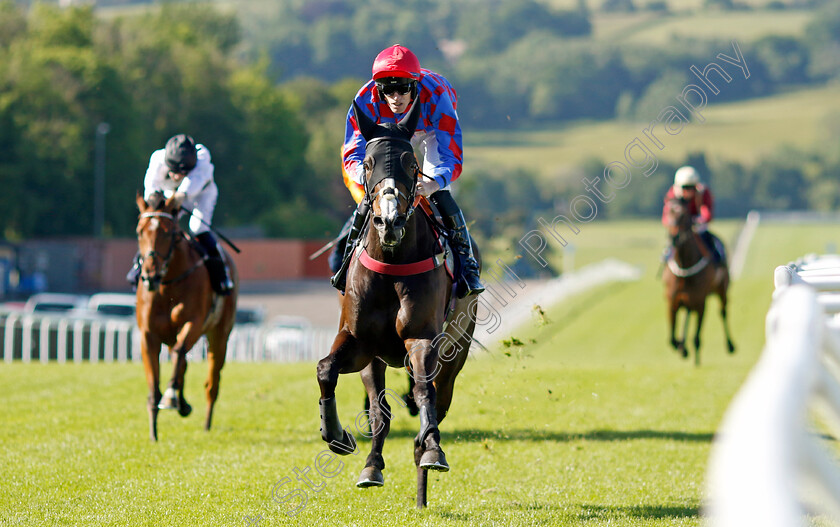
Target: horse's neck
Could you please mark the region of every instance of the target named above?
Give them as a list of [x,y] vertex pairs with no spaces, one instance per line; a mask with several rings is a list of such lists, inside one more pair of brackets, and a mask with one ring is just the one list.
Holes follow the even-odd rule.
[[184,236],[178,235],[173,255],[168,268],[167,274],[164,280],[172,279],[181,275],[194,265],[201,256],[191,249],[191,242]]
[[697,235],[691,230],[682,231],[680,240],[675,247],[675,261],[681,266],[685,267],[690,266],[698,262],[703,256]]

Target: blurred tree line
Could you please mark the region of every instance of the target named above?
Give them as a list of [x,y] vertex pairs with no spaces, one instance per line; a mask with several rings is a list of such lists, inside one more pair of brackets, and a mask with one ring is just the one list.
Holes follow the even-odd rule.
[[[344,196],[336,170],[313,170],[311,147],[320,137],[309,134],[302,100],[280,88],[268,77],[266,59],[243,65],[233,53],[242,36],[236,17],[211,10],[168,4],[145,15],[109,20],[96,17],[91,7],[63,9],[38,3],[27,12],[8,1],[0,2],[0,178],[5,186],[0,198],[2,234],[8,239],[38,236],[93,235],[95,129],[101,121],[111,125],[106,139],[105,234],[131,236],[137,219],[132,197],[141,187],[150,154],[174,134],[186,131],[211,149],[220,195],[214,222],[228,226],[260,224],[269,235],[323,237],[339,227],[345,213],[337,211]],[[329,148],[336,160],[341,133]],[[336,94],[334,102],[350,100],[350,94]]]
[[[214,223],[225,226],[258,225],[269,236],[326,237],[336,232],[352,206],[339,174],[339,152],[349,100],[369,74],[372,58],[384,47],[398,41],[415,50],[424,66],[444,73],[457,88],[463,127],[523,127],[571,119],[648,119],[687,84],[690,65],[702,68],[721,52],[732,54],[731,42],[677,38],[668,47],[603,43],[592,38],[591,14],[584,0],[573,9],[558,10],[536,0],[410,0],[398,6],[381,0],[279,0],[275,2],[242,2],[235,13],[173,0],[139,15],[99,18],[91,7],[60,9],[37,3],[27,10],[8,0],[0,0],[0,176],[7,191],[0,196],[2,234],[7,238],[92,234],[95,127],[108,121],[105,212],[107,235],[131,235],[136,219],[131,196],[140,188],[149,155],[175,133],[188,132],[211,149],[221,194]],[[750,71],[750,80],[732,81],[714,102],[769,94],[804,85],[827,82],[840,72],[840,4],[811,0],[812,4],[825,4],[801,37],[771,36],[740,45]],[[788,151],[749,167],[725,162],[715,167],[714,183],[721,214],[742,214],[752,207],[834,207],[839,199],[831,175],[838,163],[829,155]],[[563,203],[582,190],[567,182],[546,185],[530,173],[503,173],[498,168],[467,166],[458,186],[459,199],[486,239],[527,223],[536,211],[562,209]],[[626,188],[598,217],[659,214],[659,195],[673,171],[663,165],[645,184]],[[668,2],[607,1],[601,9],[624,11],[647,9],[667,14]],[[598,159],[580,168],[582,175],[604,170]]]
[[[618,34],[610,40],[592,38],[592,15],[585,0],[579,0],[575,9],[553,9],[548,2],[533,0],[408,0],[398,5],[380,0],[280,0],[269,3],[244,3],[238,8],[247,37],[243,53],[255,57],[267,49],[277,81],[303,76],[314,77],[328,83],[349,77],[360,79],[369,73],[372,59],[385,46],[398,42],[414,50],[425,67],[445,73],[459,92],[459,115],[469,126],[514,127],[579,118],[647,118],[650,104],[662,104],[662,93],[672,96],[690,82],[689,66],[702,68],[722,52],[733,56],[731,41],[676,35],[667,46],[624,43]],[[748,82],[733,82],[715,98],[716,102],[771,94],[790,87],[824,82],[840,72],[840,5],[826,0],[800,0],[798,8],[811,7],[817,15],[801,37],[768,35],[753,42],[738,42],[751,72]],[[601,3],[601,11],[628,12],[644,9],[668,16],[668,2],[647,2],[612,0]],[[751,9],[737,1],[713,6],[717,9]],[[775,3],[774,9],[786,9],[785,4]]]

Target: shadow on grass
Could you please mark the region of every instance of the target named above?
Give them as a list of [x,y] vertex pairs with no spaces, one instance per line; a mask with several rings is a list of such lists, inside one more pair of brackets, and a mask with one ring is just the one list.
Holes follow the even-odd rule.
[[[530,513],[546,513],[550,515],[540,522],[539,517],[529,516],[529,520],[533,521],[535,525],[544,525],[557,520],[558,513],[570,523],[585,522],[596,520],[620,520],[625,519],[660,520],[676,520],[686,518],[699,518],[700,510],[698,506],[669,505],[612,506],[591,504],[579,504],[571,506],[556,503],[507,501],[505,504],[506,514],[516,516],[518,511],[526,511]],[[475,521],[476,517],[471,514],[447,509],[441,510],[432,510],[434,515],[447,520],[464,522]]]
[[665,519],[695,518],[699,517],[699,507],[693,506],[669,505],[612,506],[608,506],[587,504],[582,504],[578,506],[582,509],[578,516],[580,520],[587,521],[602,518],[610,518],[617,517],[622,518]]
[[[696,433],[680,431],[640,430],[593,430],[585,432],[544,432],[530,429],[494,430],[461,429],[454,431],[441,431],[442,440],[448,442],[480,442],[485,440],[504,441],[531,441],[538,442],[545,441],[570,442],[583,440],[608,442],[613,441],[642,440],[649,439],[694,442],[711,442],[714,433]],[[388,438],[412,438],[417,434],[417,430],[405,429],[391,429]]]

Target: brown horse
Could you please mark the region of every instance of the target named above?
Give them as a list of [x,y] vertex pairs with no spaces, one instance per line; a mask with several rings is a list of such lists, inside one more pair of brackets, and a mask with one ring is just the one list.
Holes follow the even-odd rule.
[[[711,294],[717,294],[721,303],[721,315],[729,353],[733,353],[735,348],[730,337],[726,312],[729,277],[728,269],[725,264],[715,265],[709,249],[692,227],[692,219],[686,202],[679,198],[670,199],[667,205],[668,232],[671,239],[671,249],[663,277],[666,299],[668,303],[670,330],[670,344],[685,357],[689,356],[687,346],[689,316],[692,311],[698,314],[694,341],[695,351],[695,364],[699,365],[700,334],[705,310],[706,298]],[[686,311],[681,340],[676,338],[675,329],[678,311],[683,307]]]
[[[234,325],[238,286],[238,279],[235,267],[229,256],[224,252],[235,286],[229,296],[217,296],[212,290],[209,275],[203,261],[203,256],[189,241],[177,223],[177,212],[181,205],[175,196],[164,201],[158,194],[146,202],[138,192],[136,202],[140,213],[136,231],[141,262],[141,282],[137,290],[137,322],[142,336],[141,347],[145,373],[149,389],[148,408],[151,440],[157,440],[157,418],[159,409],[176,409],[182,417],[188,416],[192,409],[184,397],[184,379],[187,366],[186,355],[202,335],[207,337],[209,372],[205,385],[207,407],[204,428],[210,430],[214,405],[218,395],[221,370],[224,364],[228,337]],[[163,396],[159,388],[160,373],[159,358],[162,343],[167,345],[174,362],[173,373]]]
[[410,141],[419,118],[419,107],[416,103],[399,124],[376,124],[354,105],[354,112],[366,145],[366,199],[370,200],[372,220],[348,269],[347,288],[341,303],[339,331],[328,355],[317,364],[317,376],[320,387],[321,435],[333,452],[344,455],[355,451],[356,442],[349,428],[342,429],[336,408],[335,389],[340,374],[360,371],[368,396],[370,410],[366,417],[371,431],[358,430],[372,438],[371,450],[357,483],[358,487],[383,486],[383,445],[390,428],[391,412],[385,396],[390,395],[400,404],[405,405],[394,392],[385,388],[385,373],[387,366],[407,368],[414,381],[412,392],[420,414],[420,430],[414,441],[417,472],[417,507],[426,506],[427,470],[448,471],[449,467],[440,444],[439,423],[444,419],[451,404],[455,379],[466,361],[475,325],[475,296],[456,301],[444,332],[444,319],[452,288],[452,280],[440,262],[438,245],[429,220],[421,213],[414,214],[415,190],[419,169]]

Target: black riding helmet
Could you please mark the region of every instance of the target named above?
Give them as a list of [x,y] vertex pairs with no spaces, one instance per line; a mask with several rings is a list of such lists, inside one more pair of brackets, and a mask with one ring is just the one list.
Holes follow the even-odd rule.
[[172,171],[181,174],[186,174],[196,166],[197,160],[196,144],[192,137],[184,134],[178,134],[168,140],[165,147],[165,162],[168,168]]

